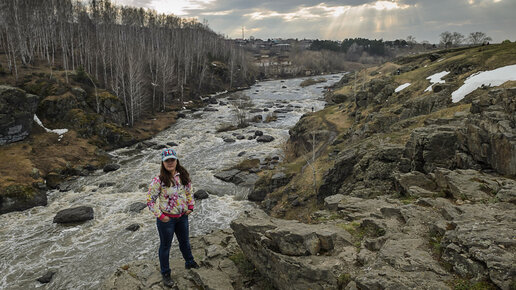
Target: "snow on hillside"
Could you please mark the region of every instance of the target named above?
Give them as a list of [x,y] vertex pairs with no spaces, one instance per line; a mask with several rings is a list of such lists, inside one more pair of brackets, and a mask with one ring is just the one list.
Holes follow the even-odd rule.
[[424,92],[430,91],[432,90],[432,86],[437,83],[445,83],[445,81],[441,79],[443,77],[450,73],[451,72],[446,71],[442,71],[442,72],[437,73],[426,78],[430,80],[431,84],[430,86],[426,88]]
[[475,73],[468,77],[460,88],[452,92],[452,102],[455,103],[460,101],[467,95],[483,85],[490,86],[498,86],[502,84],[507,81],[516,81],[516,65],[509,65],[494,70]]
[[399,92],[406,88],[407,87],[411,85],[410,83],[406,83],[401,85],[395,89],[395,92]]
[[59,136],[58,140],[60,141],[62,138],[64,134],[68,132],[68,129],[49,129],[45,127],[37,116],[38,115],[34,115],[34,121],[39,125],[47,131],[45,132],[52,132],[58,134]]

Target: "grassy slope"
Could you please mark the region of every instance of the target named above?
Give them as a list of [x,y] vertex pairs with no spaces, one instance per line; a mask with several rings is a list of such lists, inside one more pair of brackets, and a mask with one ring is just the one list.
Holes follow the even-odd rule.
[[[391,77],[397,86],[407,82],[412,84],[399,93],[394,93],[384,105],[380,108],[379,112],[386,114],[396,111],[404,102],[431,94],[433,92],[423,92],[430,84],[426,78],[431,75],[445,70],[449,71],[458,67],[471,66],[471,71],[456,74],[451,73],[444,78],[454,91],[459,88],[467,77],[476,72],[489,70],[508,65],[516,64],[516,43],[510,43],[439,52],[441,56],[439,60],[431,62],[427,54],[401,59],[395,63],[389,62],[376,67],[365,69],[356,73],[356,83],[353,81],[335,90],[333,94],[353,95],[354,86],[359,89],[365,83],[376,77]],[[315,163],[317,185],[320,186],[324,175],[333,165],[333,159],[329,156],[334,150],[341,151],[357,146],[374,146],[385,143],[392,143],[404,145],[415,128],[423,126],[426,119],[450,118],[458,112],[469,112],[470,104],[466,100],[432,113],[415,117],[405,120],[412,124],[405,128],[387,133],[377,133],[365,139],[352,140],[346,139],[346,132],[350,129],[363,125],[362,121],[358,124],[348,115],[356,109],[353,101],[349,101],[328,107],[307,117],[308,124],[318,128],[322,121],[328,122],[337,132],[337,138],[343,141],[326,147]],[[283,165],[286,171],[296,174],[290,184],[277,190],[269,195],[280,201],[272,210],[272,215],[282,216],[286,218],[310,221],[310,213],[319,208],[315,200],[315,192],[313,188],[313,173],[309,166],[301,170],[306,164],[306,159],[311,157],[309,151],[306,155],[297,158],[287,152],[287,157]],[[289,196],[287,188],[295,188],[296,195],[307,201],[304,207],[289,207]],[[393,74],[397,69],[405,66],[412,66],[417,68],[399,75]],[[365,117],[374,109],[370,106],[360,112]],[[293,148],[292,144],[286,144],[285,149],[298,152],[300,148]],[[502,87],[515,86],[516,82],[506,82]],[[479,89],[471,94],[481,94],[483,90]]]

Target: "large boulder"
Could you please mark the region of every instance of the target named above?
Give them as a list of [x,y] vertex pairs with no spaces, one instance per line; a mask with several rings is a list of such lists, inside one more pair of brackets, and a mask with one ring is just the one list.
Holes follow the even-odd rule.
[[349,233],[342,229],[320,225],[303,224],[296,221],[281,220],[269,217],[263,211],[256,209],[242,215],[230,224],[236,239],[246,257],[251,261],[261,274],[269,279],[277,289],[338,289],[338,278],[349,261],[347,254],[339,255],[337,254],[352,248],[350,241],[351,237]]
[[23,140],[28,136],[32,127],[34,116],[38,105],[39,97],[35,95],[28,94],[24,91],[20,89],[4,85],[0,85],[0,145],[6,144]]
[[81,223],[94,218],[94,212],[92,207],[86,206],[78,206],[80,207],[71,208],[59,211],[56,215],[53,220],[54,223],[64,224],[77,223]]
[[0,214],[2,214],[14,211],[21,211],[37,206],[47,206],[47,198],[46,191],[37,189],[29,185],[11,185],[4,188],[0,191]]

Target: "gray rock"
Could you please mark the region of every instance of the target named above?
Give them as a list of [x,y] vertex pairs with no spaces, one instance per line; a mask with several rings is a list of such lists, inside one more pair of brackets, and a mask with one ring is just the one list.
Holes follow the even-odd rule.
[[205,190],[201,189],[202,190],[197,190],[194,194],[194,199],[199,200],[205,199],[209,197],[209,193]]
[[236,156],[240,157],[246,154],[246,151],[243,151],[237,154],[239,155]]
[[340,203],[345,196],[341,194],[337,194],[325,198],[324,200],[324,204],[327,209],[329,210],[336,211],[338,208],[339,203]]
[[107,173],[108,172],[115,171],[119,169],[120,167],[120,165],[118,164],[106,164],[108,165],[104,166],[103,171]]
[[260,273],[266,277],[279,289],[337,289],[338,275],[333,273],[342,273],[334,270],[341,269],[347,263],[344,255],[339,258],[337,254],[318,257],[323,253],[333,253],[337,248],[342,249],[350,245],[351,236],[346,231],[319,225],[302,224],[298,222],[281,220],[270,218],[262,210],[253,210],[242,215],[231,223],[231,227],[234,231],[235,238],[246,256],[255,266]]
[[514,282],[514,263],[516,256],[514,249],[515,243],[516,227],[513,219],[516,214],[515,205],[504,203],[498,203],[490,205],[477,204],[471,205],[464,205],[460,207],[462,214],[456,217],[453,221],[455,228],[446,232],[441,242],[443,249],[442,259],[453,266],[455,272],[464,276],[471,277],[477,281],[488,277],[499,289],[511,289]]
[[73,223],[80,223],[94,218],[94,212],[92,207],[84,206],[78,206],[80,207],[71,208],[59,211],[56,215],[53,220],[54,223],[66,224]]
[[28,94],[24,91],[20,89],[4,85],[0,85],[0,145],[6,144],[23,140],[28,136],[31,130],[35,113],[39,102],[39,97],[34,95]]
[[44,275],[37,279],[37,281],[43,284],[45,284],[51,282],[53,276],[58,272],[54,270],[48,270]]
[[418,171],[414,171],[404,174],[395,174],[394,177],[396,190],[404,195],[417,197],[424,196],[433,196],[433,191],[437,190],[437,186],[433,180],[426,175]]
[[134,203],[133,203],[129,206],[128,211],[131,212],[138,213],[142,210],[148,206],[145,203],[141,202],[136,202]]
[[471,114],[465,122],[465,126],[458,131],[460,141],[462,149],[470,154],[472,158],[482,164],[487,164],[501,174],[512,176],[516,175],[516,145],[515,128],[516,116],[514,112],[516,109],[516,91],[513,87],[512,89],[491,89],[488,94],[484,94],[472,102]]
[[406,144],[405,157],[411,160],[411,169],[414,171],[418,171],[428,173],[432,172],[435,168],[440,167],[449,169],[453,169],[455,166],[455,155],[458,148],[458,139],[456,131],[456,127],[450,126],[431,126],[415,129],[412,133],[409,140]]
[[255,136],[263,136],[263,132],[259,130],[256,130],[255,132]]
[[37,206],[47,206],[47,201],[46,188],[44,184],[35,184],[36,188],[29,186],[18,186],[14,185],[3,188],[3,192],[0,195],[0,214],[16,211],[21,211]]
[[101,188],[114,186],[117,183],[113,182],[101,182],[103,183],[99,183],[98,187]]
[[228,137],[224,137],[223,140],[224,142],[228,143],[232,143],[236,142],[236,140],[232,138]]
[[495,197],[502,188],[503,184],[507,189],[512,188],[514,193],[514,188],[516,188],[516,182],[510,179],[483,174],[475,170],[456,170],[452,171],[440,168],[435,171],[435,179],[441,190],[448,193],[456,199],[475,201],[486,201]]
[[269,135],[263,135],[261,136],[260,136],[256,139],[258,143],[259,142],[270,142],[274,141],[275,138]]
[[138,224],[132,224],[125,228],[126,230],[134,232],[138,230],[140,227],[140,225]]
[[179,145],[178,144],[174,142],[168,142],[165,144],[171,147],[175,147]]
[[46,184],[49,188],[54,189],[55,189],[59,188],[59,184],[62,182],[64,178],[59,174],[54,172],[52,172],[48,174],[47,175],[45,178]]
[[231,182],[231,180],[236,174],[240,172],[240,170],[236,169],[232,169],[230,170],[226,170],[215,174],[214,177],[215,177],[226,182]]

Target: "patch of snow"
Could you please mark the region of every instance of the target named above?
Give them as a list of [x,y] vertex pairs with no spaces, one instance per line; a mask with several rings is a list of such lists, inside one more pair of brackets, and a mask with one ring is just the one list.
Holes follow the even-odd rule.
[[228,93],[228,91],[226,90],[224,91],[219,92],[209,95],[212,97],[216,97],[216,96]]
[[68,129],[49,129],[45,127],[37,116],[38,115],[34,115],[34,121],[43,128],[44,128],[46,132],[51,132],[59,135],[58,140],[59,141],[61,140],[64,134],[68,132]]
[[516,65],[509,65],[507,66],[498,68],[494,70],[475,73],[468,77],[460,88],[453,92],[452,93],[452,102],[455,103],[460,101],[467,95],[483,85],[494,86],[498,86],[502,84],[507,81],[516,81]]
[[450,73],[451,72],[446,71],[442,71],[442,72],[437,73],[426,78],[430,80],[431,84],[430,86],[426,88],[424,92],[430,91],[432,90],[432,86],[437,83],[445,83],[445,81],[441,79],[443,77]]
[[411,85],[410,83],[406,83],[401,85],[395,89],[395,92],[399,92],[406,88],[407,87]]
[[438,59],[437,62],[440,62],[444,60],[446,58],[440,58],[442,59]]
[[426,67],[428,67],[428,65],[423,66]]

